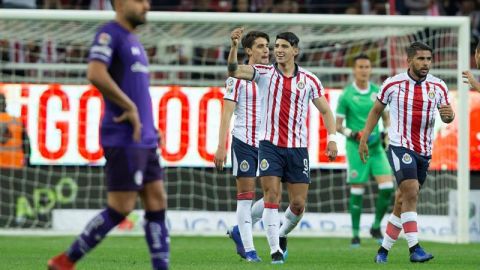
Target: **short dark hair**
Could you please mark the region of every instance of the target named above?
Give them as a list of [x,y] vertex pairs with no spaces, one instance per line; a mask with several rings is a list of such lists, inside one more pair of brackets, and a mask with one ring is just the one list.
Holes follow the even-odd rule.
[[357,61],[357,60],[361,60],[362,59],[371,61],[369,57],[365,54],[360,54],[356,56],[355,56],[353,60],[353,65],[355,65]]
[[412,43],[411,43],[409,47],[407,49],[407,57],[410,58],[414,57],[416,55],[417,51],[425,51],[427,50],[433,53],[433,51],[431,47],[425,43],[417,41]]
[[252,48],[253,45],[255,40],[258,38],[265,38],[269,43],[269,38],[268,34],[265,33],[260,31],[250,31],[242,38],[241,42],[244,49],[248,48]]
[[476,49],[478,51],[480,51],[480,39],[477,44]]
[[298,37],[298,36],[291,32],[284,32],[282,33],[281,33],[276,36],[276,40],[281,39],[283,39],[290,43],[290,45],[294,47],[298,47],[299,41],[300,41]]

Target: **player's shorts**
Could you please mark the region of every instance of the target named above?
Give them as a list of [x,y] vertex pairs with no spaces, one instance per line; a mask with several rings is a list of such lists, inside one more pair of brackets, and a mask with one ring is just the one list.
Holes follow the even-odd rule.
[[417,179],[421,186],[425,182],[430,161],[431,157],[422,156],[415,152],[409,149],[402,147],[394,146],[390,145],[388,149],[387,155],[389,159],[390,164],[394,172],[398,186],[404,179]]
[[375,176],[390,175],[392,174],[389,162],[385,151],[380,143],[375,144],[369,147],[369,156],[366,163],[362,163],[358,150],[359,145],[358,143],[347,140],[346,147],[346,152],[348,167],[348,171],[347,184],[364,184],[368,182],[371,176]]
[[239,177],[256,177],[258,173],[258,148],[245,143],[238,139],[232,136],[232,140],[231,153],[232,159],[233,175]]
[[156,148],[121,147],[105,147],[104,150],[106,160],[105,171],[107,182],[107,191],[137,191],[142,189],[144,184],[158,180],[163,180],[163,171],[160,165],[160,158]]
[[283,182],[294,183],[303,183],[310,184],[309,158],[307,148],[288,148],[275,146],[270,141],[262,140],[259,147],[259,176],[276,176],[281,177]]

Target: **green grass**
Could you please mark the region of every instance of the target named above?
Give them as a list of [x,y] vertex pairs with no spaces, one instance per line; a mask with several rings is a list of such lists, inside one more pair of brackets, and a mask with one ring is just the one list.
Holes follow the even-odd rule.
[[[225,237],[171,237],[171,270],[191,270],[280,269],[296,270],[301,269],[349,269],[453,269],[457,270],[480,269],[480,244],[472,244],[464,245],[421,242],[424,248],[435,255],[435,259],[427,263],[421,264],[413,264],[409,262],[406,243],[403,239],[398,242],[390,253],[388,265],[376,265],[372,262],[378,245],[371,239],[362,239],[362,247],[353,250],[349,246],[349,239],[331,238],[289,238],[289,257],[285,265],[271,265],[265,237],[255,237],[255,244],[258,252],[264,261],[258,264],[250,264],[243,261],[235,254],[233,242]],[[2,237],[0,239],[0,269],[11,270],[45,269],[48,258],[67,248],[74,237]],[[143,237],[123,237],[116,236],[108,238],[96,249],[77,265],[79,270],[107,270],[111,269],[119,270],[150,269],[150,265],[147,248]]]

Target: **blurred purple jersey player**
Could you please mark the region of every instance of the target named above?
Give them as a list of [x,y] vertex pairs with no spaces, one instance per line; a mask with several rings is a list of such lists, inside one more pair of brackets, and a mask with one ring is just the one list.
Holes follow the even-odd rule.
[[150,252],[153,270],[168,269],[169,255],[169,239],[165,221],[166,195],[163,183],[163,174],[159,164],[158,145],[158,135],[154,127],[151,98],[149,92],[149,82],[148,61],[143,47],[134,31],[136,27],[146,22],[146,14],[150,7],[149,0],[114,0],[116,15],[115,20],[104,25],[98,30],[90,50],[88,71],[87,75],[92,84],[98,88],[104,97],[105,111],[101,126],[101,144],[105,151],[107,186],[107,207],[90,221],[83,231],[67,251],[51,259],[48,263],[49,269],[61,270],[74,269],[74,265],[88,252],[98,245],[108,232],[121,222],[134,208],[139,193],[145,210],[145,233]]

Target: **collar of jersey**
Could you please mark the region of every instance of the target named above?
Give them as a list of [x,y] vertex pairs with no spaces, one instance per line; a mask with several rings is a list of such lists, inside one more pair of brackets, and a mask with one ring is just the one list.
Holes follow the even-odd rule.
[[[277,72],[283,76],[283,77],[287,77],[288,79],[288,77],[284,75],[278,67],[278,63],[276,62],[273,64]],[[295,67],[293,75],[291,78],[296,77],[298,72],[298,65],[295,63],[294,62]]]
[[426,79],[428,75],[421,79],[422,80],[417,81],[413,78],[411,77],[409,73],[409,68],[407,71],[407,75],[411,80],[415,82],[416,85],[421,85]]

